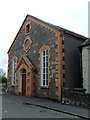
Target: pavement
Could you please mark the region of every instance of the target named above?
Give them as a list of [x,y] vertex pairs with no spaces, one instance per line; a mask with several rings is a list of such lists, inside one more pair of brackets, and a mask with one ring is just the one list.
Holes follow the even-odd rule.
[[[33,98],[22,96],[20,96],[16,97],[20,99],[17,99],[17,101],[21,99],[23,104],[26,105],[32,105],[40,107],[45,108],[56,111],[69,114],[72,115],[82,118],[86,119],[90,118],[90,114],[89,116],[90,112],[90,109],[82,107],[70,105],[66,105],[56,101],[48,99],[38,98]],[[9,93],[3,93],[5,94],[9,97],[12,96],[12,99],[15,100],[15,97],[16,95]]]
[[76,116],[71,115],[56,111],[45,108],[39,107],[40,106],[31,105],[27,105],[23,104],[23,100],[24,102],[30,99],[26,98],[24,98],[23,96],[23,98],[18,96],[12,95],[5,95],[5,93],[2,97],[2,118],[3,118],[2,120],[10,118],[12,119],[17,118],[15,119],[22,118],[20,119],[24,118],[22,119],[30,118],[28,119],[35,118],[56,118],[54,119],[58,118],[61,119],[59,118],[63,119],[63,118],[67,120],[68,119],[72,119],[70,120],[74,119],[78,119],[80,120],[80,118]]

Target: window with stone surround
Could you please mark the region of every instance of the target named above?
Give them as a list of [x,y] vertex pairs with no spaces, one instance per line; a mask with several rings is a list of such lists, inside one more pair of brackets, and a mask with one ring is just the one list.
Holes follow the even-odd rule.
[[16,74],[15,71],[17,63],[17,56],[13,56],[12,61],[12,72],[11,70],[12,74],[11,73],[12,77],[11,75],[12,80],[12,86],[16,86],[15,85]]
[[23,47],[25,52],[28,52],[29,48],[30,49],[32,41],[31,40],[29,36],[28,35],[24,41]]
[[49,70],[50,64],[50,56],[49,51],[50,53],[50,47],[49,46],[44,44],[40,49],[39,51],[40,57],[39,55],[40,65],[39,63],[40,73],[39,71],[40,79],[39,80],[40,86],[45,88],[49,87],[50,80],[51,80],[49,76],[50,76],[50,68]]
[[41,53],[41,86],[48,86],[48,50],[46,49],[47,50],[43,50]]
[[29,24],[27,25],[26,26],[26,34],[30,32],[30,24]]
[[15,85],[15,78],[16,74],[15,73],[16,63],[16,59],[14,59],[13,62],[13,68],[12,81],[12,85]]
[[26,34],[30,33],[31,25],[30,24],[31,22],[30,21],[26,23],[25,28],[25,34]]

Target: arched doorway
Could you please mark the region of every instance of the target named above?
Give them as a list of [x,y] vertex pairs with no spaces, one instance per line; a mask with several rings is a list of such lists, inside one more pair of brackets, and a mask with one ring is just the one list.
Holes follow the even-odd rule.
[[24,68],[20,70],[20,74],[19,85],[19,93],[25,96],[26,92],[26,70]]
[[15,94],[20,95],[30,96],[30,97],[34,96],[35,86],[34,84],[35,82],[34,78],[35,74],[34,72],[35,68],[32,64],[28,58],[29,57],[27,57],[23,55],[22,55],[16,67],[15,71],[16,75],[15,84]]

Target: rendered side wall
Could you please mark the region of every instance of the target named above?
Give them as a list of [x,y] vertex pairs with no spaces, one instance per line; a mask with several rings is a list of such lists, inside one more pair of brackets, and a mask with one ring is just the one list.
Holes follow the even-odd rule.
[[90,93],[90,45],[88,48],[88,88],[89,88],[88,92]]
[[72,37],[70,37],[66,35],[65,35],[64,39],[65,51],[65,60],[66,68],[65,66],[66,74],[66,81],[65,86],[68,88],[75,88],[80,87],[78,88],[82,87],[82,82],[80,78],[80,58],[79,51],[78,47],[84,42],[82,41]]
[[88,90],[85,92],[90,93],[90,46],[86,46],[82,48],[82,65],[83,71],[82,69],[83,75],[83,87]]

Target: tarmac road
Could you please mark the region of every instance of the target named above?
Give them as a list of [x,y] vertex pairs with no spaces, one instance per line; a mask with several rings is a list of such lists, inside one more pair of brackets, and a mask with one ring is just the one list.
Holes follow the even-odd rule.
[[10,94],[10,97],[7,97],[9,96],[4,94],[2,98],[2,114],[3,118],[78,118],[78,117],[67,114],[60,112],[55,111],[44,108],[38,107],[39,106],[29,105],[24,105],[23,102],[24,102],[23,99],[20,99],[20,101],[18,96],[14,96],[14,99],[12,94],[11,96]]

